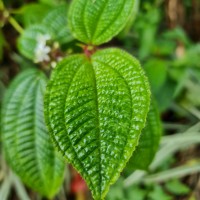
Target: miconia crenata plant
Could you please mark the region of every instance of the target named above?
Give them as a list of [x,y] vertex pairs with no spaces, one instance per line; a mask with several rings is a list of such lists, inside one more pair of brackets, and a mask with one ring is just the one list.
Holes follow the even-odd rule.
[[74,0],[69,11],[69,22],[73,35],[79,40],[89,45],[85,47],[85,54],[79,54],[70,56],[64,59],[58,64],[53,72],[47,87],[45,98],[45,114],[46,122],[53,140],[58,149],[64,156],[80,173],[86,181],[90,189],[95,200],[100,200],[104,199],[111,184],[116,181],[136,147],[142,130],[145,124],[150,102],[150,91],[147,79],[137,59],[122,50],[115,48],[111,48],[95,51],[96,48],[90,49],[92,45],[98,45],[108,41],[124,27],[132,12],[134,4],[134,0],[121,0],[117,1],[109,0]]
[[45,196],[51,198],[57,193],[64,178],[64,170],[65,166],[64,162],[60,157],[51,144],[49,135],[44,122],[43,105],[43,97],[47,81],[47,79],[41,71],[34,69],[30,69],[23,72],[13,81],[8,90],[4,99],[2,111],[2,136],[5,155],[8,162],[11,167],[28,186]]
[[99,45],[108,41],[114,36],[118,34],[124,27],[129,18],[133,11],[134,5],[135,0],[116,0],[118,1],[110,0],[73,0],[71,7],[69,11],[69,24],[71,28],[72,32],[77,39],[87,44]]

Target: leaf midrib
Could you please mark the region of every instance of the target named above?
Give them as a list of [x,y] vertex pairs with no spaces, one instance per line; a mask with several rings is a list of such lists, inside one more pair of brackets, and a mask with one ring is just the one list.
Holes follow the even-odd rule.
[[[95,42],[95,44],[97,40],[98,42],[100,37],[101,38],[101,34],[102,36],[104,31],[107,32],[110,28],[114,22],[116,22],[118,17],[115,16],[119,16],[119,13],[121,13],[125,5],[125,3],[123,4],[122,5],[120,9],[118,14],[117,12],[115,15],[108,25],[105,27],[104,28],[102,31],[97,34],[95,32],[95,38],[97,38]],[[111,35],[110,35],[109,39],[105,40],[107,41],[111,38],[115,36],[114,35],[116,35],[119,31],[118,32],[113,35],[113,34]],[[99,40],[101,41],[103,39]]]
[[99,170],[100,183],[99,188],[100,186],[100,193],[98,194],[102,194],[102,171],[101,166],[102,162],[101,157],[101,141],[100,126],[99,111],[98,93],[97,88],[97,83],[96,76],[93,64],[91,62],[91,69],[93,77],[94,83],[94,87],[95,99],[96,105],[95,103],[97,118],[96,116],[97,128],[98,131],[97,132],[99,144],[98,147],[99,145]]
[[[48,187],[46,183],[46,179],[44,173],[43,175],[41,168],[42,170],[41,163],[38,158],[38,154],[39,154],[37,142],[37,137],[39,137],[38,133],[36,132],[37,122],[37,115],[36,117],[37,111],[38,111],[36,106],[39,99],[39,95],[42,95],[39,93],[41,93],[40,89],[41,85],[40,86],[40,81],[38,78],[35,90],[35,94],[34,97],[35,95],[34,102],[35,100],[33,107],[34,105],[33,110],[34,110],[33,115],[33,124],[34,124],[33,128],[34,138],[35,138],[34,142],[35,146],[34,144],[36,159],[37,163],[39,170],[38,170],[41,176],[40,176],[42,180],[44,187],[45,195],[49,194],[48,193],[49,188]],[[54,175],[52,178],[53,181],[54,177]],[[41,78],[40,76],[39,78]],[[38,75],[39,77],[39,74]]]
[[100,23],[101,18],[105,9],[107,4],[109,1],[110,0],[106,0],[100,12],[99,11],[99,15],[98,15],[94,25],[95,25],[93,28],[92,32],[93,32],[91,40],[92,42],[95,38],[96,32],[98,29],[98,27]]
[[[65,123],[64,122],[65,128],[65,130],[67,134],[67,136],[69,139],[70,145],[71,145],[76,157],[77,157],[77,158],[79,162],[82,167],[82,169],[84,172],[89,178],[88,178],[92,187],[93,187],[94,190],[95,188],[89,174],[88,173],[85,169],[79,157],[78,156],[77,152],[76,152],[75,148],[72,143],[71,140],[70,136],[68,135],[68,131],[66,130],[67,128]],[[72,78],[70,82],[71,84],[69,84],[69,86],[65,94],[64,99],[65,100],[64,104],[64,108],[66,108],[66,100],[70,90],[71,85],[75,78],[81,68],[84,67],[85,64],[87,64],[88,61],[86,59],[85,63],[82,64],[79,68],[78,67]],[[63,116],[64,119],[65,117],[65,109],[64,109],[62,114]],[[65,153],[65,156],[67,159],[68,160],[68,158]],[[69,161],[72,162],[70,159]]]
[[[131,102],[131,110],[133,106],[132,97],[131,91],[129,86],[127,82],[124,77],[123,77],[121,73],[111,66],[110,65],[99,60],[95,60],[95,62],[98,62],[103,65],[108,67],[112,70],[117,74],[119,75],[126,85],[128,89]],[[130,132],[130,128],[131,130],[132,121],[129,126],[129,134]],[[112,176],[111,180],[113,178],[113,174],[115,174],[115,172],[114,170],[112,174],[111,178]],[[132,109],[130,115],[131,113],[131,120],[132,118],[132,113],[133,115],[132,111]],[[127,140],[128,140],[126,137],[126,142],[125,142],[127,145]],[[123,154],[124,154],[125,149],[124,147]]]

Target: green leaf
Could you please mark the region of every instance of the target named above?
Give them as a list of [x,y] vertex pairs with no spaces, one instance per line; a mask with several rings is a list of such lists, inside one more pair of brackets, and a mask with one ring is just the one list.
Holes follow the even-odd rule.
[[146,63],[144,67],[146,73],[149,79],[150,84],[153,92],[157,93],[160,92],[161,87],[163,86],[167,78],[167,68],[169,64],[166,60],[162,60],[157,58],[155,59],[156,58],[152,59],[149,59]]
[[0,62],[2,60],[4,52],[4,48],[6,44],[6,41],[2,32],[2,30],[0,30]]
[[[26,28],[20,37],[18,41],[18,48],[21,54],[30,59],[37,62],[37,54],[36,52],[38,48],[39,52],[40,50],[39,55],[41,55],[45,54],[45,47],[52,48],[54,42],[58,42],[60,45],[72,41],[73,39],[68,27],[67,16],[67,9],[66,5],[64,5],[56,7],[49,12],[47,14],[43,19],[40,24],[33,25]],[[51,42],[39,39],[40,38],[44,38],[47,36]],[[47,45],[44,47],[42,46]],[[44,45],[42,44],[45,43]],[[38,47],[41,46],[43,47]]]
[[145,124],[147,112],[149,108],[150,94],[148,82],[138,61],[130,55],[123,51],[118,49],[106,49],[97,52],[89,59],[84,55],[81,54],[68,57],[59,63],[52,75],[51,80],[48,85],[45,100],[45,113],[46,121],[52,137],[56,145],[65,157],[80,173],[86,181],[93,194],[95,200],[104,199],[108,190],[110,185],[116,181],[135,148],[138,142],[141,131]]
[[62,6],[55,7],[53,10],[46,15],[42,22],[42,24],[50,30],[53,35],[54,40],[59,42],[61,44],[69,42],[73,40],[73,38],[70,31],[68,27],[67,12],[67,7],[66,5],[62,5]]
[[18,48],[21,54],[28,58],[32,60],[35,60],[36,58],[36,49],[40,42],[41,43],[43,42],[41,41],[40,41],[39,37],[48,36],[49,36],[52,41],[52,39],[53,37],[51,32],[47,30],[49,29],[48,28],[42,25],[33,25],[26,29],[19,38],[18,43]]
[[115,1],[111,0],[73,0],[69,12],[69,23],[71,30],[74,35],[74,37],[83,42],[88,44],[99,45],[106,42],[110,40],[122,30],[125,26],[133,10],[134,6],[134,0],[119,0]]
[[65,2],[65,0],[39,0],[39,2],[44,3],[44,4],[54,6]]
[[154,189],[149,195],[148,199],[153,200],[172,200],[173,198],[164,192],[161,186],[160,185],[156,185],[154,188]]
[[41,23],[41,21],[52,8],[49,6],[42,4],[35,3],[31,3],[29,4],[25,4],[19,11],[19,17],[23,18],[22,19],[22,21],[25,27],[32,26],[33,24],[37,24]]
[[185,195],[189,193],[190,192],[190,188],[188,187],[180,181],[177,179],[167,182],[165,186],[167,190],[173,194],[178,195]]
[[[1,80],[0,81],[0,108],[1,106],[1,101],[2,103],[3,96],[5,92],[5,86]],[[1,74],[0,73],[0,75],[1,75]]]
[[44,122],[43,109],[43,95],[46,86],[47,80],[44,74],[37,70],[30,69],[23,72],[13,81],[6,93],[4,100],[2,114],[2,135],[3,147],[8,162],[10,166],[23,181],[27,185],[41,194],[50,198],[56,194],[63,180],[64,170],[64,162],[56,153],[50,140],[50,138]]
[[127,200],[125,196],[123,185],[123,179],[120,177],[116,183],[111,187],[108,194],[106,198],[108,200]]
[[144,200],[146,199],[146,195],[147,191],[148,190],[142,189],[138,186],[133,186],[131,187],[130,187],[126,189],[127,195],[127,199],[129,200],[133,200],[133,196],[134,196],[134,200]]
[[147,116],[147,122],[145,127],[143,131],[142,132],[141,137],[139,141],[139,144],[136,149],[129,161],[127,165],[127,169],[131,169],[131,171],[135,169],[138,169],[147,170],[154,157],[156,153],[158,148],[162,130],[161,127],[161,123],[158,111],[155,103],[152,99],[151,107],[150,105],[150,110]]

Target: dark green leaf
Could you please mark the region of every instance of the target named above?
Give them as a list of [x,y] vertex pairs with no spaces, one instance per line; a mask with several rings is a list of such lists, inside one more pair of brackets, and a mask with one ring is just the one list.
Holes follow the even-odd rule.
[[161,87],[163,86],[166,80],[167,76],[167,68],[168,64],[166,60],[154,59],[149,59],[149,61],[145,63],[145,64],[144,68],[149,79],[150,84],[153,92],[155,93],[160,92]]
[[70,8],[69,15],[69,22],[72,32],[77,39],[83,42],[88,44],[99,45],[103,43],[107,42],[120,32],[125,26],[133,10],[134,6],[134,0],[119,0],[115,1],[111,0],[73,0]]
[[6,42],[3,34],[1,30],[0,31],[0,62],[2,60],[4,51],[4,47],[6,44]]
[[97,200],[104,199],[110,185],[116,181],[131,155],[134,150],[139,138],[141,131],[145,124],[147,112],[149,108],[150,94],[148,82],[138,61],[130,55],[118,49],[106,49],[97,52],[89,59],[84,55],[77,55],[71,56],[63,60],[55,69],[48,85],[45,101],[45,111],[46,121],[52,137],[56,145],[65,157],[80,173],[86,181],[89,187],[92,191],[93,197]]
[[147,116],[147,121],[146,126],[142,132],[141,137],[139,141],[139,144],[129,161],[127,165],[127,168],[132,170],[136,169],[140,169],[147,170],[155,155],[157,151],[161,135],[161,131],[162,131],[161,127],[161,123],[158,111],[154,101],[152,101],[150,108],[150,110]]
[[47,80],[44,74],[37,70],[30,69],[23,72],[12,82],[5,96],[2,113],[2,137],[5,154],[8,162],[10,166],[28,186],[45,196],[52,197],[56,194],[63,180],[64,170],[64,162],[56,153],[50,140],[49,135],[44,122],[43,109],[43,95],[46,86]]

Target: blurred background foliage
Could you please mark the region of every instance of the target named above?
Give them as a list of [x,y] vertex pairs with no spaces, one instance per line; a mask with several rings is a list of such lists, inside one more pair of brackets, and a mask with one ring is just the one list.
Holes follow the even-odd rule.
[[[150,82],[153,95],[157,103],[160,116],[162,120],[163,134],[159,149],[154,160],[147,171],[125,169],[117,183],[113,185],[106,200],[200,200],[200,194],[200,111],[200,4],[200,0],[155,0],[141,1],[137,0],[134,12],[126,28],[115,38],[104,46],[116,46],[125,49],[140,60],[145,70]],[[31,60],[23,56],[20,49],[17,44],[21,27],[26,30],[35,25],[41,24],[46,15],[56,7],[62,5],[69,6],[70,1],[64,0],[4,0],[0,5],[0,103],[3,95],[11,80],[22,70],[35,65]],[[38,200],[43,198],[22,184],[20,180],[10,171],[4,160],[2,151],[0,157],[0,199],[3,200],[9,199],[14,200]],[[65,180],[60,192],[54,199],[64,200],[68,199],[87,200],[92,199],[84,182],[74,169],[69,166],[66,171]],[[80,45],[77,45],[77,41],[70,39],[65,42],[55,51],[56,55],[63,56],[67,55],[76,50],[81,52]],[[53,57],[50,63],[41,63],[37,64],[43,69],[57,60]],[[6,8],[5,12],[3,2]]]

